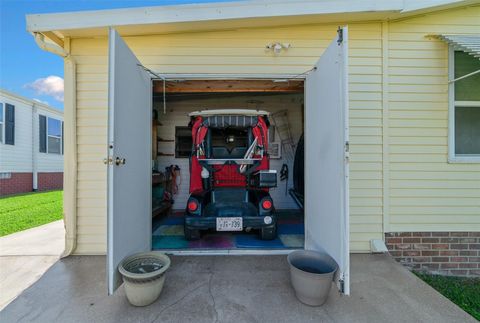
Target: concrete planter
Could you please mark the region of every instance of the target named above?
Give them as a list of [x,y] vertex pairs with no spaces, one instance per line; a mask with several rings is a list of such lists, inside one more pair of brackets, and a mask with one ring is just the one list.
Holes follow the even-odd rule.
[[312,306],[319,306],[324,304],[328,297],[335,274],[338,268],[338,266],[334,259],[325,253],[303,250],[299,250],[289,254],[287,259],[290,266],[290,270],[291,282],[297,298],[303,303]]
[[146,253],[138,253],[124,259],[119,266],[119,272],[122,274],[127,298],[132,305],[137,306],[146,306],[154,302],[159,296],[163,287],[165,279],[165,272],[170,266],[170,258],[164,254],[157,252],[148,252]]

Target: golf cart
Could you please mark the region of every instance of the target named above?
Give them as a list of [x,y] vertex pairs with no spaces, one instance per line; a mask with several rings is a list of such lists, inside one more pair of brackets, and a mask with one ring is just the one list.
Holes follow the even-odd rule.
[[268,142],[268,112],[263,111],[236,109],[198,111],[190,113],[190,126],[192,130],[192,154],[190,158],[190,194],[186,207],[184,228],[185,238],[189,240],[199,239],[202,230],[214,229],[218,231],[238,231],[255,229],[259,230],[261,240],[271,240],[277,237],[277,220],[272,198],[269,193],[269,188],[277,186],[277,171],[269,169]]

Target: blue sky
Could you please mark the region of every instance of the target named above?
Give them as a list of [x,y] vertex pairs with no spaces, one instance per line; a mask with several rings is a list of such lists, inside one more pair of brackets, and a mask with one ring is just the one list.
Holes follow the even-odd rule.
[[[58,56],[41,50],[35,43],[33,38],[26,30],[25,14],[46,13],[133,7],[180,4],[211,2],[226,2],[226,0],[122,0],[48,0],[0,0],[0,88],[22,95],[26,97],[43,101],[55,107],[63,110],[63,94],[59,88],[63,74],[63,60]],[[55,85],[54,89],[46,88],[49,83]]]

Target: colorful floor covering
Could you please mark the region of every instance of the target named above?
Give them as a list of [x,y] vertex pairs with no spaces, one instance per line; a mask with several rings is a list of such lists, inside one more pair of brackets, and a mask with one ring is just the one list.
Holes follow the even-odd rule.
[[276,211],[279,217],[278,222],[278,235],[276,239],[268,241],[261,240],[257,232],[248,233],[244,232],[225,232],[203,231],[201,239],[196,241],[189,241],[185,240],[183,232],[183,217],[182,213],[178,212],[168,217],[160,219],[154,219],[153,226],[153,237],[152,242],[154,250],[165,249],[295,249],[304,247],[304,222],[302,213],[295,210]]

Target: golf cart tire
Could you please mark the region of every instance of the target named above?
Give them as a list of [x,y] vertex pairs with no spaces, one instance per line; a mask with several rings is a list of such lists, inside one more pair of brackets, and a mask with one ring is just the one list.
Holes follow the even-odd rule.
[[192,229],[187,227],[188,226],[184,226],[184,235],[186,240],[189,241],[199,240],[200,238],[200,230],[196,229]]
[[263,240],[274,240],[277,236],[277,224],[275,224],[275,225],[267,227],[261,228],[260,231],[260,239]]

